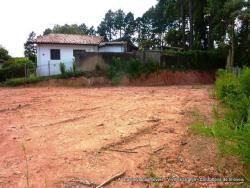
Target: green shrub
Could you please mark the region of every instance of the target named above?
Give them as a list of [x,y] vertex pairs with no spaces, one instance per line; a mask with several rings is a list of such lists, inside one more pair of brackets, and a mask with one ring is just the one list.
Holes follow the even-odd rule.
[[76,65],[74,61],[73,66],[73,72],[74,72],[78,71],[76,69]]
[[98,63],[95,67],[95,69],[97,72],[102,70],[101,69],[101,68],[99,64]]
[[112,80],[114,77],[116,81],[117,80],[120,80],[117,78],[121,78],[124,75],[128,75],[130,79],[131,78],[134,79],[139,77],[142,75],[148,75],[158,70],[159,68],[159,67],[156,62],[150,61],[144,64],[142,63],[138,60],[133,58],[128,60],[129,61],[122,60],[119,58],[114,58],[112,62],[112,63],[107,71],[107,74],[108,78]]
[[7,68],[16,68],[23,67],[23,69],[26,63],[26,67],[32,68],[34,66],[34,62],[33,62],[27,58],[13,58],[9,59],[6,63],[4,63],[2,68],[4,69]]
[[226,97],[231,96],[236,96],[240,93],[241,93],[239,82],[239,81],[236,76],[232,73],[225,70],[219,70],[217,73],[217,78],[215,84],[215,93],[217,98],[223,100],[225,103]]
[[20,78],[10,79],[5,82],[4,83],[5,86],[9,86],[13,87],[18,86],[29,84],[32,84],[40,82],[46,80],[48,80],[48,77],[30,77],[28,78]]
[[158,64],[153,61],[150,61],[146,63],[143,67],[143,71],[142,72],[147,76],[151,74],[152,73],[157,72],[160,68]]
[[62,75],[64,75],[66,71],[66,67],[64,63],[60,63],[60,71]]
[[241,88],[247,96],[248,97],[250,97],[250,68],[247,68],[245,67],[242,72],[242,73],[239,78],[240,83],[241,87]]
[[80,72],[76,71],[77,72],[70,71],[66,71],[65,73],[60,75],[54,76],[54,78],[63,79],[65,79],[75,77],[80,77],[82,74]]
[[25,68],[31,68],[35,69],[35,64],[27,58],[11,58],[13,59],[9,59],[6,63],[4,63],[1,70],[0,71],[0,82],[6,81],[8,79],[13,78],[24,77],[25,75]]
[[136,59],[130,59],[127,63],[126,61],[127,65],[127,71],[125,68],[126,73],[128,74],[130,78],[136,78],[140,76],[141,76],[142,73],[144,73],[143,70],[143,64],[139,61]]
[[113,57],[112,62],[110,66],[107,71],[107,77],[112,80],[112,78],[117,77],[119,75],[121,76],[126,74],[127,70],[127,66],[126,63],[119,58],[114,58]]
[[197,133],[200,133],[207,136],[213,136],[217,141],[219,150],[223,155],[227,154],[236,156],[240,158],[244,165],[244,170],[243,174],[248,180],[250,177],[250,118],[249,87],[250,73],[249,68],[244,68],[241,75],[235,75],[229,71],[220,70],[217,74],[217,80],[215,86],[215,92],[218,99],[222,100],[224,108],[224,116],[222,117],[217,116],[217,118],[214,123],[210,126],[208,126],[204,123],[197,123],[192,126],[192,130]]

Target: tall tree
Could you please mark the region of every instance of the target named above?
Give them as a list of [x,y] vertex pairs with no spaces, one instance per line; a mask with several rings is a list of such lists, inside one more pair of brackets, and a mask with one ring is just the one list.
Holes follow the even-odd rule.
[[180,7],[181,23],[181,32],[182,40],[181,38],[182,42],[182,47],[185,48],[186,41],[185,36],[186,21],[185,12],[184,4],[184,0],[180,0]]
[[124,33],[125,23],[125,16],[126,16],[123,10],[120,9],[118,10],[114,13],[114,28],[119,34],[120,39]]
[[206,1],[208,0],[194,0],[195,5],[194,16],[194,31],[195,35],[194,36],[194,48],[197,49],[203,49],[207,48],[207,40],[206,36],[207,32],[207,27],[205,17],[205,7],[207,2]]
[[[89,31],[88,26],[87,28],[86,24],[82,23],[84,24],[79,25],[78,27],[79,29],[79,33],[82,34],[86,34],[87,35]],[[77,30],[78,30],[77,28],[76,31]],[[77,31],[77,32],[78,32],[78,31]]]
[[105,41],[108,41],[109,40],[108,35],[111,36],[109,34],[109,30],[105,22],[106,21],[102,21],[99,25],[97,29],[97,33],[104,38]]
[[48,28],[44,30],[43,35],[44,36],[52,33],[53,32],[52,29]]
[[124,19],[124,36],[130,38],[132,38],[133,34],[134,36],[135,29],[135,25],[136,23],[134,18],[134,14],[131,12],[129,12]]
[[62,25],[55,25],[52,29],[48,28],[43,32],[43,35],[47,35],[52,33],[65,34],[72,34],[89,35],[95,35],[96,33],[96,32],[93,26],[89,28],[86,26],[87,25],[83,23],[79,25],[75,24],[69,25],[68,24]]
[[29,35],[27,40],[25,44],[24,45],[25,50],[24,53],[25,57],[27,57],[34,62],[36,61],[36,51],[37,53],[35,45],[32,42],[35,40],[36,36],[36,35],[34,31],[32,31]]
[[189,45],[190,49],[193,49],[193,43],[194,39],[193,34],[194,34],[193,29],[193,21],[194,5],[193,0],[189,0],[189,28],[190,26],[189,30],[190,28],[189,37]]
[[96,35],[96,31],[94,27],[95,26],[91,26],[88,30],[88,35]]
[[2,60],[7,61],[10,57],[9,53],[8,52],[4,47],[0,45],[0,60]]
[[236,26],[236,19],[238,19],[241,15],[245,13],[245,11],[242,11],[245,6],[246,6],[247,2],[244,0],[227,0],[224,6],[224,14],[227,25],[227,29],[229,36],[230,40],[230,44],[231,46],[229,52],[229,56],[228,67],[230,68],[234,66],[235,64],[235,49],[237,44],[236,43],[236,34],[235,30]]

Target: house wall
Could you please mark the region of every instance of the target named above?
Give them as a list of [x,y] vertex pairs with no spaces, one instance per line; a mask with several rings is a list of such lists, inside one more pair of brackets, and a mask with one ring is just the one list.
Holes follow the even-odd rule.
[[124,46],[118,45],[116,46],[104,46],[99,48],[99,52],[105,52],[120,53],[125,52],[125,50]]
[[[37,48],[37,75],[41,76],[56,75],[61,73],[60,70],[60,63],[64,63],[66,67],[67,70],[70,70],[73,66],[73,62],[74,58],[73,54],[73,50],[84,50],[87,52],[97,52],[99,47],[95,46],[77,45],[38,45]],[[51,60],[50,57],[50,49],[60,49],[61,60]]]

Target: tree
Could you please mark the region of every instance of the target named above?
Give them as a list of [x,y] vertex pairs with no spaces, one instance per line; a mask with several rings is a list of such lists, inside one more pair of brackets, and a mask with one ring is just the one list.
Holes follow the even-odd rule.
[[50,34],[53,32],[52,29],[48,28],[44,30],[46,31],[43,32],[43,36]]
[[109,10],[105,15],[104,21],[103,19],[105,25],[106,31],[107,36],[109,41],[111,41],[116,34],[115,29],[115,13],[111,10]]
[[9,55],[7,50],[3,47],[0,45],[0,60],[8,61],[6,60],[10,59],[10,55]]
[[75,24],[69,25],[68,24],[62,25],[56,25],[52,28],[54,29],[47,28],[43,33],[43,35],[47,35],[52,33],[63,34],[71,34],[88,35],[95,35],[96,33],[96,32],[93,26],[89,28],[86,26],[87,25],[83,23],[79,25]]
[[78,25],[79,31],[77,31],[78,29],[76,29],[76,33],[77,32],[79,32],[79,34],[86,34],[86,36],[89,32],[89,30],[87,26],[85,25],[87,24],[82,23],[84,24],[79,25],[79,27]]
[[106,41],[110,40],[108,38],[108,29],[106,24],[103,20],[99,25],[97,29],[97,33],[104,38],[105,42]]
[[167,43],[168,44],[174,47],[181,47],[183,45],[182,42],[182,32],[178,30],[173,29],[171,30],[166,33],[165,40]]
[[94,27],[95,26],[91,26],[88,30],[88,35],[96,35],[96,31]]
[[36,51],[37,53],[35,45],[32,42],[35,40],[36,36],[36,35],[34,31],[32,31],[29,35],[29,36],[26,43],[24,45],[25,50],[24,53],[25,57],[27,57],[34,62],[36,61]]
[[181,27],[180,31],[181,29],[181,33],[182,39],[181,39],[182,41],[182,47],[185,48],[186,41],[185,36],[186,21],[185,12],[184,4],[184,0],[180,0],[180,7],[181,23]]
[[250,30],[250,11],[248,8],[248,11],[244,11],[240,16],[239,18],[241,22],[241,27],[239,30],[238,37],[237,41],[238,45],[236,48],[236,58],[234,58],[238,61],[236,63],[241,66],[250,66],[250,34],[249,36]]
[[194,41],[194,48],[197,49],[206,49],[207,47],[207,36],[206,38],[207,31],[207,27],[205,17],[205,7],[207,3],[207,0],[194,0],[195,5],[194,16],[194,34],[195,32]]
[[241,10],[248,4],[243,0],[227,0],[224,6],[224,14],[227,26],[227,30],[230,38],[230,44],[231,46],[229,50],[228,61],[228,67],[231,68],[235,65],[235,55],[236,37],[235,29],[236,25],[236,19],[246,12]]
[[120,39],[122,36],[123,33],[124,35],[125,21],[125,14],[123,10],[120,9],[118,10],[114,13],[114,30],[116,30],[116,33],[120,33],[119,34]]
[[194,32],[193,31],[193,21],[194,5],[193,0],[189,0],[189,25],[190,29],[189,36],[189,48],[192,49],[193,47],[193,39],[194,41],[193,36]]
[[124,20],[124,35],[125,37],[132,38],[133,35],[135,31],[135,25],[136,23],[134,18],[134,14],[131,12],[129,12],[126,16]]

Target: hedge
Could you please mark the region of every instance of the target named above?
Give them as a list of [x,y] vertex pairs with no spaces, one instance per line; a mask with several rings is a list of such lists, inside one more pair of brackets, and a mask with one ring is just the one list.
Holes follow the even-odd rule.
[[185,51],[182,52],[170,50],[165,51],[165,55],[163,56],[162,57],[161,61],[163,62],[162,66],[167,69],[176,70],[200,70],[204,71],[215,70],[222,68],[224,68],[226,64],[226,52],[222,50],[217,49],[215,50],[203,51],[199,50]]

